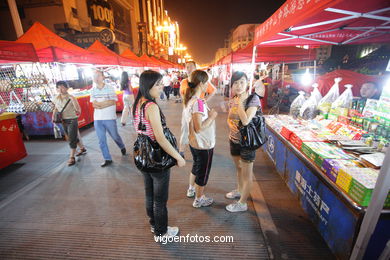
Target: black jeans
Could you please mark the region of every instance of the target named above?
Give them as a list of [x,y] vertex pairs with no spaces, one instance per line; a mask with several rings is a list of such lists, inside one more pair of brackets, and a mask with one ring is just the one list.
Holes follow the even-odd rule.
[[154,227],[155,231],[155,235],[162,235],[167,232],[168,220],[168,211],[166,206],[167,204],[169,189],[170,171],[169,169],[162,172],[156,173],[142,172],[144,177],[145,191],[145,198],[146,210],[149,220],[150,225]]
[[168,101],[169,99],[170,94],[171,90],[171,87],[169,86],[164,86],[163,90],[167,98]]

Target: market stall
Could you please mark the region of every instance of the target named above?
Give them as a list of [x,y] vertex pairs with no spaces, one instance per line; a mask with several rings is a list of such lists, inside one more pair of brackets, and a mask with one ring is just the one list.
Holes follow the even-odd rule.
[[[97,66],[104,70],[108,81],[116,87],[118,99],[117,104],[117,111],[123,111],[123,97],[118,84],[122,70],[130,70],[144,65],[139,60],[123,57],[118,55],[97,41],[86,50],[76,46],[60,37],[39,23],[35,23],[30,29],[13,44],[15,48],[28,45],[34,50],[34,61],[40,61],[40,63],[25,63],[16,62],[6,67],[2,66],[0,76],[2,88],[1,95],[8,107],[11,102],[11,96],[14,97],[15,108],[22,114],[22,119],[27,135],[53,135],[53,125],[51,121],[51,113],[53,109],[52,99],[55,95],[55,83],[59,80],[66,80],[73,89],[70,93],[75,96],[83,110],[79,118],[79,127],[85,126],[93,122],[93,107],[89,100],[89,92],[92,82],[93,69]],[[35,54],[34,46],[37,53]]]
[[[299,199],[303,208],[315,225],[334,254],[341,259],[347,259],[351,256],[368,259],[377,259],[390,238],[390,217],[390,209],[378,209],[374,215],[380,217],[372,236],[370,232],[360,233],[361,229],[368,230],[365,215],[374,216],[373,211],[367,212],[366,205],[376,204],[376,200],[369,204],[371,194],[376,193],[389,206],[388,192],[375,192],[374,187],[381,191],[386,191],[381,182],[377,184],[377,179],[383,179],[386,169],[379,171],[373,168],[380,167],[384,157],[380,147],[390,139],[387,133],[389,128],[388,119],[389,113],[386,94],[372,107],[370,102],[352,102],[353,92],[347,83],[345,91],[348,102],[340,102],[338,88],[336,93],[330,88],[329,92],[321,91],[319,95],[331,93],[332,98],[320,104],[312,97],[305,108],[315,107],[322,111],[322,118],[329,118],[330,122],[324,119],[324,125],[311,126],[308,119],[301,121],[287,117],[282,119],[287,125],[282,124],[280,128],[273,122],[281,122],[276,118],[268,118],[267,123],[269,140],[265,149],[275,163],[277,170],[286,181],[289,188]],[[288,1],[269,18],[255,29],[254,50],[266,46],[324,45],[331,44],[335,45],[389,42],[389,27],[385,26],[390,20],[387,1],[380,0],[366,1],[338,0],[319,0],[317,1]],[[358,144],[363,147],[357,147],[366,151],[374,146],[377,152],[351,157],[351,150],[351,146]],[[316,110],[302,109],[294,116],[304,117]],[[326,134],[333,131],[333,135],[348,137],[340,140],[333,140]],[[364,115],[362,110],[367,106],[376,109],[369,109],[374,113]],[[336,141],[343,149],[336,146],[329,141]],[[304,100],[304,95],[300,96]]]

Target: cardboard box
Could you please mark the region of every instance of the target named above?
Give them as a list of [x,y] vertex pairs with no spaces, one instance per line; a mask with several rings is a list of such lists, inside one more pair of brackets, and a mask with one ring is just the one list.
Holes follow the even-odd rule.
[[359,161],[355,160],[335,159],[324,159],[323,163],[321,167],[321,168],[329,179],[333,182],[335,183],[339,172],[342,168],[343,169],[347,170],[348,168],[355,167],[363,167],[360,163]]

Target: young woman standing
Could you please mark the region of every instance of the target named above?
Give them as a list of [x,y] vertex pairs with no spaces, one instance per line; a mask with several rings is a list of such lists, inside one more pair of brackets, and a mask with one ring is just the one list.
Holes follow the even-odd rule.
[[214,199],[204,196],[204,188],[208,181],[210,171],[212,163],[213,153],[216,138],[215,133],[215,119],[217,116],[217,111],[209,109],[204,99],[201,98],[202,94],[205,93],[208,87],[208,74],[205,72],[200,70],[196,70],[190,75],[190,79],[188,83],[189,88],[186,91],[184,97],[184,104],[186,111],[185,115],[188,116],[187,122],[189,122],[189,140],[190,148],[193,158],[193,165],[190,179],[193,179],[195,184],[195,199],[192,206],[196,208],[212,205]]
[[260,106],[260,98],[256,95],[252,95],[250,100],[248,99],[249,95],[248,90],[248,80],[245,73],[237,71],[232,75],[231,82],[232,94],[233,96],[230,101],[230,108],[228,118],[228,124],[230,131],[229,138],[231,155],[232,155],[236,168],[237,174],[237,189],[226,194],[226,197],[230,199],[240,199],[237,202],[227,205],[226,209],[231,212],[247,211],[247,199],[248,199],[252,184],[253,172],[253,164],[256,155],[256,151],[242,148],[240,144],[240,130],[239,132],[240,123],[245,126],[250,123],[256,112]]
[[[160,109],[155,101],[160,95],[162,87],[162,76],[158,72],[147,70],[141,74],[139,91],[135,100],[133,108],[134,124],[137,133],[141,133],[146,135],[157,142],[163,150],[177,160],[177,165],[181,167],[185,166],[185,161],[165,137],[161,121]],[[170,174],[170,169],[164,171],[155,173],[147,172],[142,172],[144,179],[146,199],[145,200],[147,213],[151,227],[151,231],[158,236],[176,236],[179,231],[179,227],[172,227],[168,226],[168,214],[166,204],[167,205]],[[141,119],[146,128],[145,130],[139,130],[138,126]],[[144,104],[145,113],[141,113],[141,108]]]

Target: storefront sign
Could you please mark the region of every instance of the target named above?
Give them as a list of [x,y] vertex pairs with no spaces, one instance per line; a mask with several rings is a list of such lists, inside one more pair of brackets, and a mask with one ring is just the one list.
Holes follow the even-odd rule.
[[107,1],[99,0],[87,0],[88,12],[93,26],[111,28],[109,29],[114,29],[114,14],[111,6]]
[[98,40],[102,43],[107,46],[110,45],[115,42],[115,35],[113,31],[109,29],[105,29],[100,32],[95,32],[83,33],[72,35],[71,41],[77,45],[83,48],[86,48],[93,44],[96,40]]

